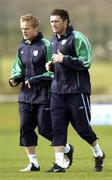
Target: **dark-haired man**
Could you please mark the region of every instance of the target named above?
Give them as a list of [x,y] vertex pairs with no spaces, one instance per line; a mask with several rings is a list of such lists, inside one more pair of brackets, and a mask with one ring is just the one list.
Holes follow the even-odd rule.
[[103,167],[103,163],[105,156],[98,143],[97,140],[98,139],[95,133],[92,129],[90,125],[90,117],[91,119],[90,110],[90,97],[91,91],[90,76],[88,70],[90,68],[92,61],[92,52],[90,43],[88,39],[85,35],[80,32],[74,31],[72,26],[69,25],[70,20],[69,19],[69,15],[67,11],[62,9],[54,9],[51,13],[50,20],[51,26],[54,34],[51,40],[52,56],[52,60],[46,64],[46,70],[54,70],[54,76],[51,87],[51,111],[53,134],[53,143],[55,151],[55,163],[51,169],[47,172],[55,172],[53,173],[61,172],[65,172],[63,161],[64,157],[64,147],[66,143],[67,139],[67,128],[70,121],[72,125],[77,132],[80,136],[82,138],[89,143],[92,149],[95,161],[95,171],[98,172],[102,171]]

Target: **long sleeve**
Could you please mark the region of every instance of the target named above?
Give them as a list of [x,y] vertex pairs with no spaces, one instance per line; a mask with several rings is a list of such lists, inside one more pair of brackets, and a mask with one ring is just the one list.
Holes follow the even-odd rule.
[[12,78],[18,83],[22,82],[24,77],[24,68],[22,64],[18,55],[17,53],[16,58],[16,60],[12,68],[11,77]]
[[90,68],[92,61],[92,51],[90,43],[86,36],[84,35],[80,32],[75,31],[74,34],[74,50],[76,51],[77,57],[74,57],[67,55],[64,56],[64,59],[62,63],[63,64],[69,67],[70,68],[77,70],[82,70]]

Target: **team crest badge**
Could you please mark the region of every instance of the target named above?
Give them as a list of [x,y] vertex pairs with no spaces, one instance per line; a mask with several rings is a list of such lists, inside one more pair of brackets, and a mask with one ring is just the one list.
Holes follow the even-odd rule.
[[38,50],[34,50],[33,55],[36,56],[38,55]]
[[21,51],[21,54],[25,53],[23,52],[25,51]]
[[63,40],[62,40],[61,44],[64,45],[65,44],[67,40],[65,39]]

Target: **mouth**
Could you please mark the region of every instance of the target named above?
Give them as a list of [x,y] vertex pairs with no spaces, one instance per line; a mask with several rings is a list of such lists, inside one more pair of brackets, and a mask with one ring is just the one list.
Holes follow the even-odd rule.
[[52,28],[54,29],[52,30],[57,31],[57,28],[55,27]]
[[22,35],[27,36],[27,34],[24,34]]

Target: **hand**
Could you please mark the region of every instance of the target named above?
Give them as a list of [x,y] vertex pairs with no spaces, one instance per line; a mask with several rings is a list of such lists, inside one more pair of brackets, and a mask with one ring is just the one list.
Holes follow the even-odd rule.
[[31,86],[28,80],[27,81],[26,79],[25,84],[30,90]]
[[17,81],[16,83],[15,80],[12,78],[9,79],[9,84],[13,87],[15,87],[17,85]]
[[45,66],[47,71],[52,71],[53,67],[52,69],[53,65],[53,63],[54,62],[51,61],[47,62]]
[[59,63],[63,62],[63,58],[64,56],[59,50],[57,54],[53,54],[53,63]]

